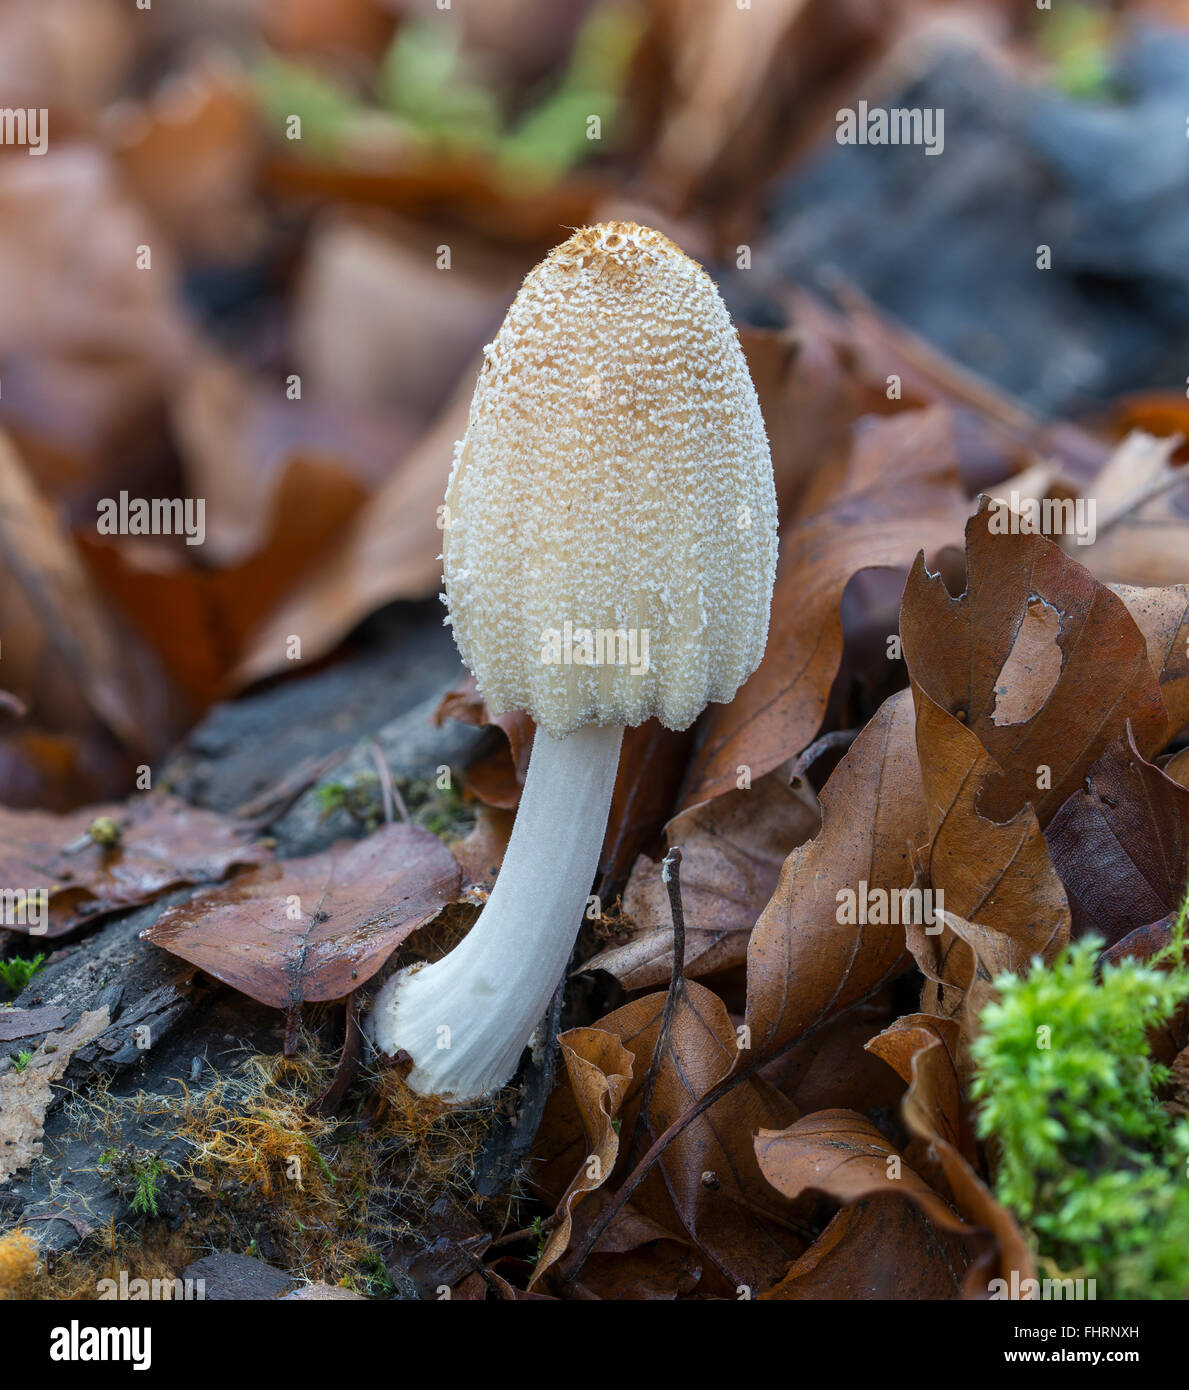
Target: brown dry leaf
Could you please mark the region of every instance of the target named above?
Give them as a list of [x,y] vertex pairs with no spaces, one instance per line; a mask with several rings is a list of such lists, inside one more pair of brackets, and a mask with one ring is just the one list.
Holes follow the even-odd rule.
[[240,265],[258,248],[263,232],[262,209],[253,206],[257,167],[263,152],[262,135],[247,77],[223,53],[204,57],[170,76],[145,103],[122,103],[110,109],[104,126],[108,141],[137,200],[187,256],[199,262],[229,261]]
[[1141,756],[1132,738],[1109,746],[1051,823],[1046,832],[1053,860],[1068,892],[1076,936],[1095,931],[1111,948],[1135,930],[1166,919],[1183,900],[1189,873],[1189,791]]
[[902,1012],[896,987],[891,985],[853,1007],[760,1071],[761,1076],[776,1086],[804,1115],[823,1109],[848,1108],[864,1114],[896,1113],[905,1087],[885,1065],[865,1050],[867,1041],[892,1023]]
[[887,700],[856,740],[821,791],[822,829],[816,838],[794,850],[784,863],[776,892],[755,926],[748,950],[747,1020],[751,1052],[740,1052],[737,1065],[778,1052],[828,1020],[867,997],[908,963],[904,926],[843,924],[843,890],[859,899],[871,889],[889,895],[913,887],[914,877],[909,848],[926,840],[928,823],[916,755],[912,699],[905,690]]
[[0,434],[0,627],[3,631],[3,656],[6,686],[27,706],[32,721],[45,728],[71,733],[83,732],[96,718],[132,752],[154,751],[163,737],[157,701],[148,688],[152,670],[107,615],[52,508],[38,494],[12,444]]
[[987,1298],[990,1278],[1010,1278],[1014,1269],[1021,1281],[1035,1277],[1034,1260],[1026,1238],[1011,1213],[998,1203],[976,1173],[977,1155],[969,1120],[964,1109],[956,1060],[959,1044],[958,1024],[919,1014],[904,1016],[868,1044],[868,1049],[888,1063],[909,1086],[903,1105],[903,1117],[915,1141],[905,1155],[922,1178],[946,1199],[969,1225],[983,1228],[993,1236],[993,1246],[971,1265],[964,1284],[965,1298]]
[[[794,789],[778,774],[771,774],[745,790],[736,790],[677,816],[666,827],[666,842],[682,850],[681,885],[686,924],[685,974],[693,978],[744,963],[751,929],[775,890],[785,857],[819,829],[820,817],[816,799],[803,789]],[[584,964],[583,970],[602,969],[615,976],[627,991],[664,984],[673,972],[671,907],[660,864],[642,856],[637,861],[623,898],[623,911],[634,923],[635,934],[627,943],[606,950]]]
[[[388,478],[392,458],[408,449],[408,432],[389,424],[315,406],[305,399],[295,400],[255,379],[238,363],[206,355],[194,363],[174,401],[174,422],[190,495],[205,500],[205,538],[200,552],[206,564],[222,570],[241,565],[262,549],[282,526],[301,526],[306,549],[316,551],[315,535],[324,539],[343,527],[370,492]],[[289,472],[300,471],[300,487],[287,487]],[[288,503],[281,511],[278,498]]]
[[1034,598],[1029,601],[1010,651],[1000,673],[992,719],[996,727],[1027,723],[1046,703],[1061,673],[1062,656],[1057,640],[1060,629],[1060,613],[1042,599]]
[[[978,806],[983,788],[1002,771],[969,729],[914,686],[917,748],[929,819],[929,845],[923,856],[926,878],[937,909],[944,909],[945,922],[918,922],[908,927],[908,944],[927,979],[923,1008],[947,1018],[956,1014],[976,980],[987,969],[1022,968],[1035,954],[1050,960],[1069,938],[1070,913],[1065,894],[1033,807],[1026,802],[1012,819],[1002,824],[981,815]],[[964,1021],[963,1043],[968,1042],[973,1015]],[[966,936],[975,930],[980,936],[977,950]]]
[[805,1116],[783,1131],[760,1131],[754,1139],[758,1163],[765,1177],[778,1190],[793,1201],[810,1189],[827,1194],[845,1205],[873,1196],[895,1196],[918,1204],[940,1228],[961,1233],[970,1229],[920,1176],[907,1166],[895,1148],[869,1119],[850,1110],[834,1109]]
[[84,1013],[72,1027],[60,1033],[52,1033],[43,1040],[22,1070],[11,1067],[0,1076],[0,1186],[40,1154],[45,1115],[53,1099],[53,1085],[65,1072],[74,1053],[104,1031],[110,1022],[108,1008],[104,1006],[97,1010]]
[[864,421],[857,433],[848,471],[824,510],[796,519],[782,537],[782,559],[773,599],[771,627],[764,659],[730,705],[712,707],[700,727],[700,741],[688,771],[682,806],[689,807],[736,787],[740,766],[749,768],[753,781],[807,747],[818,727],[843,653],[843,628],[838,606],[852,575],[866,568],[906,568],[922,545],[930,552],[956,541],[969,509],[958,485],[951,416],[944,407]]
[[142,936],[264,1004],[290,1011],[302,1003],[341,999],[375,975],[403,939],[456,898],[460,884],[460,868],[439,838],[417,827],[390,824],[362,841],[343,843],[312,857],[270,864],[241,875],[231,883],[167,910]]
[[877,1197],[841,1209],[805,1253],[791,1267],[783,1279],[760,1298],[769,1301],[899,1300],[904,1301],[951,1299],[959,1296],[967,1260],[957,1237],[940,1234],[922,1211],[913,1204]]
[[467,672],[460,683],[444,695],[434,715],[434,721],[438,726],[448,717],[479,728],[494,726],[503,731],[508,742],[471,761],[466,770],[467,788],[489,806],[504,810],[514,810],[518,804],[528,769],[535,727],[530,717],[521,710],[493,717],[478,691],[474,676]]
[[[930,573],[919,556],[905,590],[900,616],[904,655],[914,687],[973,732],[1003,773],[984,784],[977,809],[990,820],[1005,822],[1030,800],[1043,827],[1071,794],[1100,753],[1132,720],[1141,747],[1151,754],[1166,738],[1167,717],[1142,635],[1121,600],[1044,536],[991,533],[1002,521],[986,499],[966,528],[967,586],[960,598],[951,597],[940,575]],[[1051,671],[1030,675],[1009,662],[1027,613],[1038,598],[1060,615],[1061,672],[1039,711],[1024,723],[996,724],[992,712],[1005,687],[1005,667],[1024,677],[1025,691],[1019,698],[1020,707],[1033,708],[1040,687],[1050,681]]]
[[480,802],[475,805],[476,822],[471,832],[462,839],[448,846],[461,867],[463,888],[473,885],[483,885],[489,888],[494,882],[506,852],[514,820],[514,813],[487,806]]
[[632,1076],[633,1058],[616,1037],[597,1028],[577,1028],[560,1035],[559,1042],[570,1087],[585,1137],[586,1154],[556,1208],[555,1222],[537,1262],[529,1286],[530,1290],[565,1252],[571,1241],[573,1207],[588,1193],[601,1186],[612,1173],[618,1156],[620,1137],[611,1121],[616,1118]]
[[[813,1189],[855,1210],[847,1222],[832,1222],[767,1298],[794,1299],[831,1297],[952,1298],[959,1296],[971,1255],[986,1248],[986,1235],[970,1228],[930,1186],[913,1171],[875,1125],[852,1110],[827,1110],[804,1117],[782,1132],[760,1131],[755,1140],[758,1162],[768,1181],[792,1201]],[[904,1207],[917,1208],[915,1218]]]
[[300,636],[304,661],[314,660],[332,650],[358,622],[383,605],[398,598],[425,598],[439,590],[441,535],[438,524],[455,442],[463,436],[478,366],[464,373],[458,391],[436,422],[363,509],[340,540],[256,630],[231,679],[241,687],[292,666],[287,653],[290,635]]
[[[772,1191],[758,1171],[750,1139],[758,1128],[790,1124],[796,1115],[789,1103],[767,1084],[753,1079],[736,1086],[669,1144],[632,1197],[634,1208],[680,1239],[691,1240],[715,1268],[704,1275],[702,1289],[731,1293],[743,1284],[757,1290],[778,1279],[804,1246],[791,1206]],[[648,1114],[646,1143],[661,1133],[728,1074],[737,1055],[737,1036],[722,1001],[696,982],[686,982],[675,1012],[668,1047],[659,1065]],[[665,995],[656,993],[634,1001],[600,1020],[597,1028],[617,1036],[634,1057],[631,1086],[622,1102],[621,1149],[631,1149],[643,1084],[658,1042]]]
[[[1126,585],[1110,585],[1111,590],[1121,598],[1146,639],[1150,663],[1156,676],[1169,717],[1168,734],[1174,738],[1189,721],[1189,583],[1160,588],[1143,588]],[[1189,539],[1189,516],[1185,523]]]
[[[567,1297],[608,1301],[672,1301],[693,1293],[700,1282],[703,1266],[697,1249],[687,1241],[674,1238],[669,1230],[639,1213],[630,1203],[617,1213],[573,1282],[564,1286]],[[582,1215],[596,1216],[606,1189],[593,1194]]]
[[1186,528],[1189,524],[1189,470],[1172,462],[1182,441],[1180,436],[1159,439],[1138,430],[1127,436],[1086,491],[1097,502],[1095,544],[1079,548],[1079,559],[1099,578],[1124,584],[1154,587],[1178,584],[1185,579]]
[[[62,815],[36,810],[15,811],[0,807],[0,882],[31,894],[43,889],[49,894],[48,931],[36,933],[54,938],[97,916],[148,902],[176,885],[217,881],[234,867],[260,865],[272,857],[268,849],[251,843],[251,828],[165,794],[154,793],[119,804],[91,806]],[[118,826],[118,840],[111,848],[95,842],[87,833],[101,819]],[[28,926],[11,926],[13,930],[28,930]]]

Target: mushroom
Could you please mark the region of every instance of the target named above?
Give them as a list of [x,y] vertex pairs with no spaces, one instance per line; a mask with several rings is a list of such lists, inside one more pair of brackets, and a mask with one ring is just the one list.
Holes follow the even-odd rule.
[[635,224],[617,222],[580,229],[530,273],[488,348],[447,488],[443,553],[447,622],[492,714],[525,709],[537,724],[529,767],[505,859],[490,897],[465,939],[441,960],[394,974],[379,992],[368,1025],[379,1050],[412,1057],[412,1089],[456,1101],[480,1099],[508,1083],[566,968],[596,872],[625,728],[655,717],[674,731],[689,727],[709,701],[729,702],[760,661],[766,643],[777,548],[775,492],[766,432],[739,339],[715,286],[705,271],[662,234]]

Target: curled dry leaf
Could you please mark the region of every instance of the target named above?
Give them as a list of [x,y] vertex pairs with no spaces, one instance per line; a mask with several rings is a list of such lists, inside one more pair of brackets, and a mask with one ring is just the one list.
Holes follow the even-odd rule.
[[755,1140],[757,1159],[767,1180],[792,1201],[813,1190],[855,1209],[843,1223],[835,1219],[767,1296],[770,1300],[830,1297],[957,1298],[972,1255],[984,1251],[989,1241],[985,1233],[971,1228],[903,1159],[872,1121],[852,1111],[836,1109],[805,1116],[783,1131],[760,1131]]
[[1070,797],[1046,830],[1052,857],[1068,893],[1076,936],[1093,932],[1103,937],[1108,948],[1118,945],[1133,932],[1166,919],[1182,901],[1189,876],[1189,791],[1142,757],[1132,737],[1112,744],[1091,768],[1082,787]]
[[776,892],[755,926],[748,949],[747,1022],[751,1052],[740,1052],[738,1064],[777,1052],[869,995],[908,964],[904,927],[879,923],[843,922],[843,892],[853,894],[856,909],[869,891],[885,894],[891,903],[915,881],[909,848],[926,841],[928,824],[915,747],[911,696],[904,690],[886,701],[849,749],[821,792],[822,829],[815,839],[793,850],[782,868]]
[[[1003,772],[985,784],[978,804],[981,814],[1003,823],[1030,800],[1043,827],[1074,790],[1103,749],[1132,721],[1140,746],[1151,754],[1166,738],[1167,717],[1143,636],[1121,600],[1044,536],[991,532],[1005,521],[986,499],[966,527],[967,586],[960,598],[951,597],[940,575],[929,573],[922,556],[915,563],[902,601],[901,626],[905,658],[914,687],[972,731]],[[1012,655],[1036,599],[1059,614],[1060,673],[1054,683],[1049,660],[1031,669]],[[992,714],[1010,676],[1023,688],[1009,698],[1017,710],[1037,711],[1021,723],[997,724]],[[1033,630],[1048,619],[1033,619]]]
[[[775,890],[785,857],[819,828],[820,816],[815,798],[803,788],[794,789],[776,773],[768,775],[746,790],[738,789],[676,816],[666,827],[666,842],[682,850],[681,884],[686,923],[685,973],[689,976],[705,975],[744,963],[751,929]],[[635,926],[635,934],[627,943],[602,952],[584,965],[583,970],[602,969],[615,976],[628,991],[665,983],[673,972],[673,934],[667,886],[663,881],[661,864],[642,856],[637,861],[623,898],[623,909]]]
[[[1025,803],[1010,820],[1000,823],[983,816],[978,808],[983,787],[1003,773],[970,728],[939,707],[928,695],[914,686],[917,747],[929,821],[929,844],[923,855],[925,875],[935,909],[944,912],[944,921],[916,921],[908,927],[908,944],[927,979],[923,1007],[946,1018],[955,1015],[978,978],[985,982],[987,968],[1022,968],[1035,954],[1049,960],[1068,940],[1070,917],[1066,896],[1032,805]],[[963,1043],[974,1018],[964,1013]],[[978,947],[968,937],[977,932]]]
[[[93,806],[62,815],[35,810],[13,811],[0,807],[0,883],[22,889],[29,896],[44,888],[49,898],[48,928],[36,934],[54,938],[98,916],[151,901],[176,885],[217,881],[234,867],[259,865],[272,858],[270,850],[251,842],[251,831],[243,824],[192,806],[173,796],[155,793],[117,804]],[[10,929],[30,931],[29,913],[24,925],[6,922]],[[101,844],[105,830],[114,843]]]
[[601,1186],[613,1171],[618,1156],[620,1136],[613,1124],[632,1077],[633,1057],[615,1036],[595,1028],[576,1028],[558,1038],[572,1095],[584,1136],[585,1154],[557,1207],[553,1224],[528,1286],[531,1290],[546,1272],[567,1250],[571,1238],[573,1208],[586,1194]]
[[514,810],[517,805],[527,772],[535,728],[532,719],[524,711],[514,711],[498,716],[491,715],[472,675],[468,673],[460,683],[444,695],[434,715],[434,724],[439,725],[448,717],[479,728],[495,726],[507,736],[507,745],[501,745],[474,760],[467,766],[467,786],[484,804],[504,810]]
[[920,1014],[904,1016],[868,1044],[869,1050],[889,1064],[909,1086],[903,1104],[903,1118],[915,1141],[905,1153],[916,1172],[952,1206],[970,1226],[984,1228],[992,1237],[990,1248],[972,1263],[964,1282],[965,1298],[986,1298],[991,1278],[1011,1278],[1014,1270],[1021,1281],[1035,1276],[1034,1261],[1028,1242],[1011,1213],[994,1198],[977,1173],[978,1160],[972,1131],[964,1107],[956,1059],[960,1040],[957,1023]]
[[360,987],[378,971],[403,939],[457,897],[461,873],[452,855],[435,835],[414,826],[389,825],[360,842],[344,842],[318,855],[266,865],[165,912],[142,936],[261,1003],[290,1011],[302,1003],[339,999]]
[[764,659],[730,705],[712,707],[700,726],[698,746],[690,765],[682,802],[686,808],[735,788],[741,766],[749,769],[753,781],[806,748],[818,728],[843,654],[843,630],[839,608],[845,588],[855,573],[866,568],[906,568],[922,545],[930,552],[957,541],[968,509],[959,487],[951,418],[944,406],[885,419],[865,420],[857,431],[845,482],[821,511],[795,519],[782,536],[782,559],[773,599],[771,627]]
[[473,885],[492,886],[504,858],[514,822],[514,813],[478,803],[476,807],[476,822],[472,830],[462,839],[451,843],[449,848],[462,869],[463,888]]
[[[751,1135],[760,1127],[785,1126],[796,1117],[791,1105],[770,1085],[753,1079],[738,1085],[681,1132],[666,1148],[632,1197],[633,1208],[679,1239],[689,1239],[710,1263],[699,1288],[730,1295],[741,1284],[763,1289],[779,1278],[804,1245],[793,1209],[764,1182],[751,1148]],[[660,1134],[729,1073],[737,1053],[737,1035],[723,1004],[713,993],[694,982],[686,982],[678,1001],[665,1053],[658,1061],[646,1124],[645,1144]],[[621,1104],[621,1150],[630,1152],[644,1086],[658,1042],[665,995],[656,993],[634,1001],[600,1020],[598,1029],[615,1035],[634,1056],[631,1085]]]

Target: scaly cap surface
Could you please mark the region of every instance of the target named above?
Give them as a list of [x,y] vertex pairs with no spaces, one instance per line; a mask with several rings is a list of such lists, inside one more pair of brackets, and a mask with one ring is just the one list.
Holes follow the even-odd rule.
[[529,274],[488,349],[449,481],[443,555],[446,596],[457,643],[493,714],[523,708],[555,738],[588,724],[637,724],[654,715],[674,730],[689,726],[708,701],[728,702],[759,663],[766,641],[777,548],[775,493],[765,428],[743,353],[717,289],[702,268],[656,230],[618,222],[578,230]]

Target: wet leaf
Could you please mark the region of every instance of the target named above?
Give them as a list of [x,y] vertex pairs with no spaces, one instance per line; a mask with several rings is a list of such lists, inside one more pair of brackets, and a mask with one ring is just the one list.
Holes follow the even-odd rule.
[[[118,804],[93,806],[62,815],[35,810],[13,811],[0,807],[0,883],[31,894],[45,888],[49,896],[48,937],[55,937],[101,915],[150,901],[174,886],[218,880],[236,866],[257,866],[271,858],[271,851],[252,842],[251,828],[205,810],[197,809],[172,796],[156,793]],[[29,925],[5,924],[16,930],[29,930]]]
[[142,936],[261,1003],[292,1011],[298,1004],[341,998],[361,986],[378,971],[403,939],[457,897],[461,871],[438,837],[416,827],[392,824],[359,842],[344,842],[319,855],[267,865],[165,912]]

